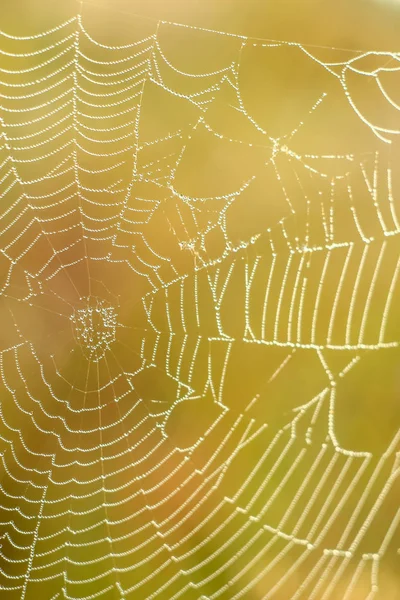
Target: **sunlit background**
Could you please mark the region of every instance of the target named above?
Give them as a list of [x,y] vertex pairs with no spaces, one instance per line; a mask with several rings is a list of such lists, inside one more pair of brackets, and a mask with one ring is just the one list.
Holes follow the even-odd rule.
[[393,1],[347,1],[108,0],[2,2],[0,21],[0,166],[0,599],[157,599],[395,600],[400,598],[400,156],[400,4]]

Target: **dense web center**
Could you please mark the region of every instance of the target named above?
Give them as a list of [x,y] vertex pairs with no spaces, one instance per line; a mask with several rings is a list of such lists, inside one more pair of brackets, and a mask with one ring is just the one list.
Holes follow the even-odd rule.
[[106,351],[116,339],[117,313],[113,306],[109,305],[103,300],[91,297],[83,299],[83,306],[77,307],[70,317],[75,338],[85,355],[92,360],[100,360],[104,355]]

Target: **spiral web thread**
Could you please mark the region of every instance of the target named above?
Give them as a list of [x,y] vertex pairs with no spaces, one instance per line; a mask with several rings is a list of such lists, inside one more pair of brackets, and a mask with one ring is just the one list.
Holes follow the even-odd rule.
[[[40,35],[20,38],[1,33],[1,293],[0,532],[0,596],[6,598],[258,598],[327,599],[389,598],[399,560],[399,422],[385,444],[349,446],[338,435],[340,387],[368,356],[397,356],[400,252],[399,192],[394,168],[400,106],[395,86],[400,70],[400,54],[372,51],[346,53],[306,47],[296,43],[262,41],[160,21],[146,37],[118,47],[98,42],[80,15]],[[319,91],[294,128],[275,136],[253,115],[242,95],[243,71],[251,62],[249,52],[300,57],[330,80],[357,127],[370,137],[371,151],[304,153],[298,140],[332,96],[332,89]],[[219,45],[211,71],[182,69],[168,56],[167,41],[181,38],[187,44]],[[351,86],[354,76],[381,98],[390,119],[359,106]],[[245,232],[231,218],[250,214],[262,188],[261,206],[278,196],[275,213],[261,213]],[[233,148],[247,172],[211,173],[211,164]],[[206,181],[215,194],[197,194],[191,177],[201,158],[196,181]],[[313,366],[312,385],[300,383],[308,364]],[[208,163],[197,147],[217,148]],[[271,187],[255,187],[267,171]]]

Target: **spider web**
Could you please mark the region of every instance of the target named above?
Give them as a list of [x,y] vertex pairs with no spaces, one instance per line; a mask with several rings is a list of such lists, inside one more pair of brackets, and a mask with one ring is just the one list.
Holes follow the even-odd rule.
[[400,54],[374,51],[345,51],[286,42],[258,40],[161,21],[123,45],[103,44],[94,24],[79,15],[42,34],[20,38],[1,32],[1,259],[0,595],[8,599],[49,598],[318,599],[394,599],[398,590],[399,554],[399,317],[400,223],[398,159]]

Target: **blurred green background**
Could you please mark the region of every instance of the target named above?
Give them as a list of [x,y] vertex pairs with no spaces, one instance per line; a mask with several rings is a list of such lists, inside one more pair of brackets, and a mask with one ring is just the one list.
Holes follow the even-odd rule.
[[[125,417],[138,398],[142,403],[131,419],[145,425],[129,436],[128,446],[140,440],[139,468],[129,454],[107,466],[98,452],[80,475],[79,465],[53,471],[48,460],[43,467],[60,474],[59,485],[47,486],[45,500],[69,496],[60,519],[45,519],[57,505],[41,501],[37,486],[47,485],[44,475],[20,485],[3,469],[2,486],[9,491],[1,513],[3,533],[9,532],[10,513],[22,530],[17,510],[30,511],[35,541],[14,533],[15,546],[4,540],[1,568],[12,577],[0,582],[0,598],[92,598],[123,598],[114,582],[126,589],[136,586],[126,598],[210,598],[352,600],[395,600],[400,597],[399,471],[400,379],[400,291],[393,274],[399,259],[399,230],[388,237],[385,255],[376,283],[363,341],[372,348],[357,348],[364,310],[384,238],[375,207],[390,221],[389,197],[400,215],[399,145],[396,134],[389,134],[390,148],[353,111],[337,78],[295,46],[270,46],[270,40],[301,43],[321,63],[349,61],[361,50],[387,52],[360,61],[361,74],[350,73],[347,88],[362,114],[380,126],[400,132],[399,111],[377,91],[373,68],[396,66],[400,49],[400,3],[368,0],[348,1],[107,0],[72,2],[2,0],[0,30],[15,36],[35,36],[82,12],[83,26],[95,40],[111,45],[129,44],[156,32],[163,50],[178,70],[191,73],[217,69],[238,57],[242,40],[156,24],[161,20],[253,38],[239,56],[239,85],[247,111],[275,139],[280,138],[301,162],[281,150],[272,169],[273,144],[235,118],[228,90],[207,112],[208,125],[225,139],[214,139],[205,128],[195,132],[173,179],[175,199],[147,185],[133,187],[132,199],[159,200],[162,207],[145,230],[146,239],[159,255],[168,257],[178,276],[187,275],[185,302],[189,346],[203,337],[194,370],[190,354],[182,352],[179,285],[171,285],[169,301],[156,291],[152,319],[162,334],[154,370],[133,380],[134,390],[119,407]],[[91,293],[118,306],[126,331],[116,332],[121,345],[108,376],[138,369],[142,339],[149,364],[156,340],[140,301],[151,285],[127,269],[109,242],[103,242],[102,261],[87,271],[63,264],[69,280],[61,275],[48,285],[50,304],[44,310],[36,295],[31,308],[16,300],[18,283],[2,306],[2,351],[15,343],[9,315],[10,305],[21,337],[31,340],[47,369],[53,352],[68,385],[96,387],[107,372],[87,369],[81,356],[70,352],[74,343],[66,305],[78,305],[71,279],[82,297]],[[104,417],[94,411],[87,420],[54,406],[31,354],[18,356],[28,385],[50,413],[64,415],[73,431],[95,431],[91,435],[65,436],[73,455],[58,446],[58,438],[38,434],[37,426],[48,422],[39,412],[35,424],[20,412],[37,411],[10,357],[5,359],[1,401],[4,409],[2,440],[12,439],[22,456],[26,455],[18,432],[33,451],[54,453],[57,465],[82,457],[76,447],[109,446],[121,453],[126,441],[113,443],[113,433],[98,434],[104,424],[119,420],[112,396],[94,394],[84,407],[106,406]],[[139,131],[141,142],[154,140],[193,120],[192,107],[149,86],[144,95]],[[325,347],[335,297],[347,251],[335,249],[321,294],[318,322],[312,335],[314,308],[328,249],[322,221],[333,205],[336,242],[356,242],[330,342],[320,356],[313,348],[284,346],[288,338]],[[225,228],[214,227],[203,248],[186,246],[199,231],[181,198],[212,198],[231,194],[256,174],[256,180],[228,207]],[[219,334],[209,284],[204,273],[195,281],[195,265],[223,256],[226,234],[233,246],[260,234],[256,244],[222,259],[221,280],[233,269],[220,314],[233,345],[215,339]],[[308,270],[309,291],[300,316],[291,316],[293,296],[282,292],[289,253],[281,222],[290,241],[300,247],[323,247],[319,254],[313,251]],[[374,516],[344,569],[322,550],[349,546],[357,537],[370,513]],[[275,247],[278,263],[263,334],[260,309]],[[304,549],[275,534],[277,530],[302,538],[323,536],[317,550],[300,561]],[[42,177],[56,165],[52,156],[46,161],[21,165],[22,178]],[[183,381],[190,376],[195,398],[172,407],[183,389],[170,377],[175,365]],[[219,216],[220,204],[213,200],[201,203],[199,220],[205,228]],[[351,206],[356,209],[366,236],[375,238],[357,285],[365,243],[354,223]],[[185,93],[195,93],[199,81],[168,74],[171,87]],[[382,77],[394,103],[400,104],[398,72],[390,70]],[[181,453],[169,458],[170,448],[191,449],[184,473],[167,479],[179,463]],[[45,251],[38,246],[24,258],[23,269],[34,270],[44,261]],[[251,265],[260,262],[246,309],[244,265]],[[379,348],[383,312],[389,293],[393,295],[383,340],[393,347]],[[258,339],[272,344],[252,344],[246,335],[245,311],[249,312]],[[108,160],[79,155],[78,163],[88,169],[102,168]],[[93,219],[112,217],[116,208],[104,193],[105,208],[91,213]],[[304,253],[298,252],[287,280],[292,293]],[[321,560],[327,571],[319,589],[309,577]],[[186,587],[181,587],[161,588],[181,567]],[[82,398],[67,386],[57,391],[76,408]],[[166,320],[167,304],[177,341],[170,352]],[[347,336],[349,301],[356,285],[360,290]],[[2,38],[2,50],[17,53],[24,43]],[[172,411],[167,426],[153,404],[160,401]],[[126,161],[118,171],[124,186],[128,186],[132,165]],[[75,230],[55,237],[62,249],[75,240]],[[158,159],[157,149],[149,144],[139,164]],[[241,527],[248,521],[256,542],[249,548]],[[77,246],[75,261],[102,246]],[[196,326],[194,287],[199,285],[200,328]],[[36,194],[53,193],[52,181],[43,179]],[[12,60],[2,55],[2,80],[6,82]],[[107,482],[105,496],[97,483],[80,485],[90,476]],[[378,570],[369,555],[386,546]],[[309,112],[324,92],[329,95],[322,109]],[[369,192],[360,164],[374,183],[375,197]],[[21,131],[28,136],[37,134],[39,125],[27,124]],[[38,468],[36,456],[20,459],[29,469]],[[14,579],[24,581],[23,591],[6,589]],[[347,179],[340,180],[350,154],[354,159]],[[44,580],[26,583],[33,575],[43,565]],[[55,148],[72,138],[69,130],[54,141]],[[334,453],[331,437],[333,422],[337,444],[345,453]],[[329,174],[324,180],[309,175],[309,167]],[[131,498],[122,485],[129,486],[129,477],[137,477]],[[184,506],[186,519],[178,526],[175,511]],[[245,444],[248,423],[259,434]],[[103,185],[102,175],[87,178],[88,185]],[[160,565],[171,554],[175,558],[163,574]],[[59,549],[54,550],[53,535],[62,529]],[[155,453],[161,438],[160,429],[170,440]],[[138,511],[134,524],[124,525],[124,518]],[[56,219],[65,211],[61,205],[48,215]],[[138,242],[138,254],[156,262]],[[190,513],[197,499],[190,494],[200,489],[198,509]],[[10,389],[15,388],[23,400],[17,405]],[[58,131],[58,114],[47,121]],[[57,422],[54,432],[63,437],[63,427]],[[170,264],[165,267],[165,279],[171,281]],[[109,249],[115,264],[105,264]],[[246,140],[246,147],[225,140]],[[26,59],[25,68],[34,65],[36,58]],[[355,573],[360,575],[352,588],[348,587]],[[99,60],[105,60],[106,52],[97,50]],[[11,241],[3,234],[2,249]],[[366,491],[366,503],[356,510]],[[124,123],[117,117],[109,126]],[[246,517],[239,509],[249,505]],[[117,152],[124,142],[112,145]]]

